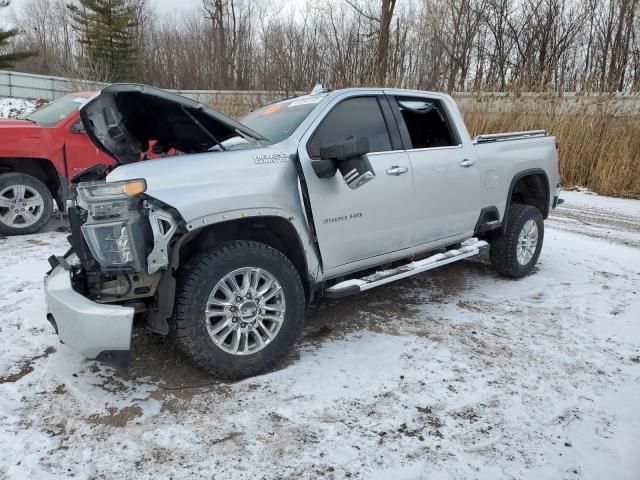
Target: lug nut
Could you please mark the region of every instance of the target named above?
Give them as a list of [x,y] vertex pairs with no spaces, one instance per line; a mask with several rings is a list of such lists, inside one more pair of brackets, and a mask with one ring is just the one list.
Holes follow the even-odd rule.
[[234,312],[238,309],[234,306],[231,306],[230,309],[231,312]]
[[242,300],[243,299],[239,296],[237,296],[236,299],[237,302],[241,302]]
[[247,293],[246,297],[247,299],[251,299],[252,298],[251,293]]
[[238,318],[237,317],[233,317],[232,321],[233,323],[237,323],[238,322]]
[[248,325],[244,322],[242,322],[241,325],[242,328],[244,328]]

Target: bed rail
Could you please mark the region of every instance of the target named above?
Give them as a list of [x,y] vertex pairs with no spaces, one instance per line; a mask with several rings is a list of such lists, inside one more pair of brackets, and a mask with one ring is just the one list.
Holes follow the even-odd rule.
[[510,140],[523,139],[535,137],[543,137],[549,134],[544,130],[532,130],[530,131],[525,131],[504,133],[492,134],[487,134],[479,135],[474,138],[474,143],[483,143],[496,142]]

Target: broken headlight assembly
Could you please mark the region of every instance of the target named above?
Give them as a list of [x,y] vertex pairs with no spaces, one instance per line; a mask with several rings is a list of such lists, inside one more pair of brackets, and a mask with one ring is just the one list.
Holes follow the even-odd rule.
[[147,223],[141,221],[140,209],[142,201],[140,196],[147,188],[143,180],[132,181],[107,183],[103,181],[80,183],[77,188],[78,196],[78,206],[87,211],[87,220],[81,228],[82,233],[93,256],[100,265],[102,270],[126,270],[141,271],[145,269],[146,247],[149,235]]

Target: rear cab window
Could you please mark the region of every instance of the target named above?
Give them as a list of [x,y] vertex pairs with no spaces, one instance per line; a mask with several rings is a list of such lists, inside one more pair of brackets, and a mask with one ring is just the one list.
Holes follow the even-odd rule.
[[378,100],[375,96],[366,96],[362,97],[353,97],[342,101],[326,115],[312,136],[307,146],[310,157],[315,158],[320,158],[320,148],[340,144],[347,140],[357,139],[363,137],[368,139],[370,152],[382,152],[392,150],[390,136]]
[[459,137],[452,126],[446,110],[439,100],[415,97],[394,97],[406,128],[411,144],[411,149],[439,148],[460,145]]

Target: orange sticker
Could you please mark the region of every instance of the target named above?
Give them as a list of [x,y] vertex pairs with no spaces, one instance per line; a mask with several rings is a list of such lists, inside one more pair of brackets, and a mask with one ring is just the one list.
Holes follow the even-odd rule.
[[282,108],[283,104],[275,104],[265,108],[265,109],[262,113],[263,116],[267,116],[272,114],[278,111]]

